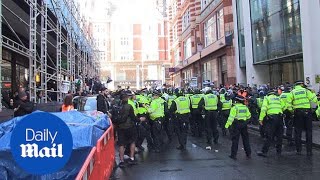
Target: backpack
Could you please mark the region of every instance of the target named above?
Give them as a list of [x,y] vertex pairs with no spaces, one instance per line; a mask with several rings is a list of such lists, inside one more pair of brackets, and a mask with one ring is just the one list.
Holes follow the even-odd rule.
[[123,105],[120,103],[118,104],[113,105],[111,109],[112,121],[113,123],[118,125],[123,123],[126,122],[126,119],[123,118]]

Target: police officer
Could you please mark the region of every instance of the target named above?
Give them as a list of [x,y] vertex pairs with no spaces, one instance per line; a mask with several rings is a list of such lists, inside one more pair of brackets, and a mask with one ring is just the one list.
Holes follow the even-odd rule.
[[310,91],[308,89],[304,88],[304,82],[302,81],[297,81],[294,88],[288,96],[288,103],[292,104],[292,107],[294,111],[294,125],[293,123],[295,134],[295,138],[296,150],[298,155],[301,155],[302,148],[301,139],[302,134],[302,130],[306,130],[306,143],[307,155],[310,156],[312,155],[312,127],[311,108],[311,103],[317,103],[317,99],[315,95]]
[[229,116],[227,121],[225,125],[226,130],[230,127],[232,128],[230,129],[231,135],[232,144],[231,149],[231,154],[229,157],[235,160],[237,159],[236,156],[237,154],[240,135],[241,135],[243,142],[244,149],[246,153],[247,159],[251,158],[251,151],[247,126],[247,120],[251,119],[251,114],[249,110],[246,105],[244,105],[244,98],[238,95],[234,98],[235,103],[233,107],[231,108]]
[[152,133],[154,149],[156,149],[154,151],[158,153],[160,152],[160,148],[162,140],[162,126],[164,119],[165,113],[164,115],[165,109],[165,104],[163,99],[159,97],[161,96],[160,92],[159,92],[155,90],[153,93],[153,99],[148,109],[149,115],[150,113],[151,125]]
[[221,106],[220,117],[222,132],[223,136],[226,136],[227,131],[226,133],[225,125],[229,116],[231,107],[232,107],[232,101],[227,93],[223,93],[225,94],[220,94],[220,100]]
[[137,147],[139,151],[144,151],[144,146],[143,148],[142,144],[145,138],[147,141],[147,146],[149,151],[154,151],[153,146],[153,142],[151,134],[151,128],[149,116],[147,108],[146,108],[148,104],[148,100],[142,96],[142,98],[140,94],[136,95],[138,104],[137,112],[138,111],[137,115],[138,119],[142,119],[141,120],[138,125],[138,138],[136,142],[136,147]]
[[137,108],[136,97],[129,89],[127,92],[128,97],[129,95],[128,104],[131,105],[133,107],[135,116],[137,116],[138,112]]
[[191,130],[193,136],[197,136],[196,135],[200,137],[202,136],[203,126],[203,121],[202,117],[201,112],[198,107],[199,105],[200,100],[202,99],[202,95],[201,95],[199,90],[195,90],[194,92],[195,94],[191,96],[190,95],[191,107],[191,117],[190,121],[193,123],[190,122]]
[[[173,120],[175,116],[174,117],[174,113],[167,112],[165,117],[165,119],[166,117],[164,126],[166,133],[167,134],[169,143],[172,141],[173,132],[173,128],[174,124],[173,125]],[[173,92],[171,88],[170,90],[169,88],[168,93],[167,107],[170,109],[171,106],[173,101],[177,98],[177,96],[173,94]]]
[[[263,151],[257,152],[257,155],[264,157],[266,157],[270,146],[274,138],[276,137],[276,145],[277,155],[281,155],[282,148],[283,128],[283,123],[282,114],[286,107],[285,104],[277,94],[277,90],[272,90],[268,92],[268,96],[264,98],[259,118],[260,124],[264,124],[264,121],[268,121],[266,128],[267,137],[265,141],[262,150]],[[267,116],[268,117],[264,120],[265,116]]]
[[208,147],[207,145],[206,149],[211,149],[212,141],[212,136],[214,140],[215,145],[216,144],[218,143],[219,133],[217,128],[218,124],[218,112],[217,108],[219,99],[218,98],[211,90],[209,90],[205,93],[207,94],[200,100],[198,109],[204,109],[205,113],[205,125],[206,129],[207,141]]
[[284,112],[284,120],[286,128],[286,132],[285,132],[288,139],[288,143],[290,147],[291,146],[294,144],[293,141],[293,118],[292,120],[293,115],[293,111],[292,107],[290,103],[288,103],[288,96],[290,93],[290,89],[289,87],[285,87],[284,86],[283,91],[280,96],[280,97],[285,104],[286,106],[286,110]]
[[[259,96],[257,99],[258,115],[259,113],[260,115],[261,109],[265,95],[265,92],[261,90],[260,92],[259,90]],[[266,123],[262,124],[260,124],[259,127],[260,136],[263,138],[267,137],[266,136],[265,127]]]
[[190,103],[189,99],[184,96],[183,96],[182,92],[178,92],[177,94],[178,96],[172,103],[171,107],[170,108],[170,112],[173,113],[175,112],[176,117],[175,122],[175,128],[177,133],[179,144],[180,145],[176,148],[179,150],[186,150],[187,137],[189,120],[190,116]]

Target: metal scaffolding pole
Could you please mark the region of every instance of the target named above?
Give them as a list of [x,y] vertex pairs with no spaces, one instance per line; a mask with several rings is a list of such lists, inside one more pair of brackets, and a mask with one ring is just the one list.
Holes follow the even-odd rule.
[[[62,74],[62,64],[61,53],[62,39],[61,24],[57,18],[56,40],[57,38],[56,47],[57,45],[56,54],[56,60],[57,84],[57,100],[58,102],[62,102],[62,98],[63,99],[61,90],[63,77]],[[60,14],[61,12],[60,13],[61,8],[59,4],[58,7],[57,12],[58,10]]]
[[[0,18],[0,113],[2,110],[2,70],[1,72],[2,68],[2,18]],[[0,13],[0,17],[2,17],[2,0],[0,0],[0,6],[1,4]]]
[[29,83],[30,101],[32,102],[36,102],[36,81],[37,69],[36,64],[37,66],[37,59],[36,61],[37,55],[36,43],[37,39],[37,22],[36,20],[38,15],[37,6],[37,0],[31,0],[29,1],[30,11],[30,17],[29,36],[29,53],[30,51],[29,58]]
[[46,4],[42,1],[41,8],[41,58],[40,69],[41,75],[40,73],[41,79],[41,90],[44,94],[44,98],[41,99],[41,103],[47,103],[47,99],[48,94],[47,83],[48,82],[47,77],[48,77],[47,70],[47,26],[48,22],[47,17],[47,8]]

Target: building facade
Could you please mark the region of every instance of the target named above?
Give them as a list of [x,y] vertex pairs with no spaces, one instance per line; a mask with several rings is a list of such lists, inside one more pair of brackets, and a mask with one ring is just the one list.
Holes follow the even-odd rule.
[[[116,4],[115,3],[116,9],[112,16],[111,27],[111,60],[109,63],[113,68],[111,75],[114,81],[111,83],[113,87],[122,86],[129,86],[134,89],[137,88],[137,89],[154,85],[159,86],[166,82],[166,69],[170,68],[170,63],[168,59],[168,37],[167,22],[165,14],[165,1],[154,0],[136,1],[127,0],[127,1]],[[126,6],[121,5],[126,2]],[[129,15],[134,13],[134,15]]]
[[319,47],[320,37],[318,33],[320,27],[319,23],[312,23],[317,21],[316,18],[320,16],[320,1],[284,0],[233,0],[233,13],[238,15],[234,16],[235,28],[235,38],[237,74],[237,81],[243,84],[258,85],[270,83],[273,86],[279,85],[286,82],[292,83],[297,80],[305,79],[306,83],[318,89],[317,76],[320,72],[319,67],[318,69],[320,54],[315,47]]
[[232,40],[233,28],[232,1],[230,0],[172,0],[169,5],[170,39],[170,48],[171,60],[174,66],[171,70],[172,74],[171,75],[174,86],[179,87],[189,86],[192,80],[193,82],[193,86],[201,87],[204,81],[209,81],[215,84],[216,86],[221,84],[228,85],[236,83],[236,74],[234,57],[233,38]]

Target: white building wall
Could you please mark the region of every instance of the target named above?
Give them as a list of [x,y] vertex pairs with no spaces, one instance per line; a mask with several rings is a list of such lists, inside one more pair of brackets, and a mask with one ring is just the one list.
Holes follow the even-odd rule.
[[236,73],[236,79],[237,83],[243,84],[247,84],[247,81],[245,68],[240,68],[240,59],[238,43],[239,43],[238,30],[238,25],[237,27],[238,22],[237,15],[236,4],[238,0],[233,0],[232,3],[234,8],[233,9],[233,15],[234,13],[233,20],[234,24],[235,22],[234,29],[234,42],[233,42],[235,49],[235,57]]
[[320,0],[300,0],[301,25],[303,49],[304,72],[305,82],[307,77],[311,78],[310,79],[310,84],[317,92],[319,89],[319,84],[315,84],[315,76],[320,74],[320,20],[319,22],[320,14]]
[[[243,5],[243,12],[244,18],[243,16],[244,28],[245,43],[246,59],[246,71],[247,83],[245,83],[251,85],[249,86],[256,85],[267,84],[269,81],[269,66],[259,65],[253,65],[253,57],[252,40],[250,12],[250,5],[249,0],[244,0],[242,1]],[[236,56],[239,57],[239,56],[240,55]]]

